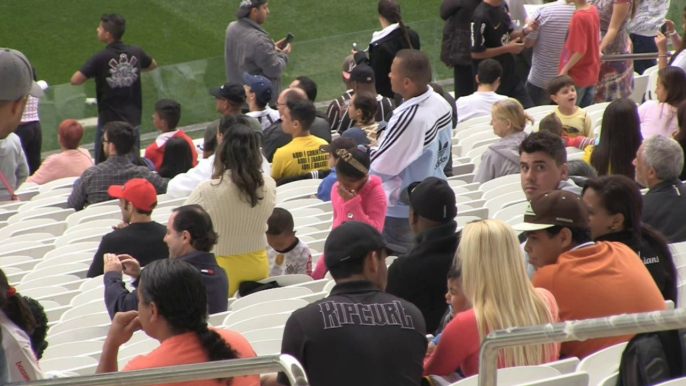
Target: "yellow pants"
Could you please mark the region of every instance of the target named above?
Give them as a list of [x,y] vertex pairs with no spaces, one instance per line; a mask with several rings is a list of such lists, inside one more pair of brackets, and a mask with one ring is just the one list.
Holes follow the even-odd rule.
[[265,248],[257,251],[242,254],[223,256],[216,256],[217,264],[224,269],[228,277],[229,285],[229,291],[228,296],[231,298],[238,289],[240,283],[244,281],[255,281],[267,278],[269,274],[269,264]]

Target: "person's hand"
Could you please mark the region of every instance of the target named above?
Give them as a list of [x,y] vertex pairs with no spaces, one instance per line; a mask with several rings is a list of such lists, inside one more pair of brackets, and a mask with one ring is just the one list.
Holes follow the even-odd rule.
[[524,43],[521,38],[517,38],[517,39],[510,41],[507,45],[508,51],[513,54],[517,54],[521,53],[525,46]]
[[435,351],[436,347],[436,346],[433,342],[429,342],[427,349],[426,355],[424,356],[428,357],[431,356],[434,351]]
[[667,49],[668,51],[667,44],[667,38],[665,35],[658,31],[657,35],[655,38],[655,42],[658,49],[658,53],[659,55],[663,55],[667,54]]
[[124,228],[129,225],[129,224],[123,221],[120,222],[120,223],[112,227],[113,230],[118,230]]
[[666,25],[665,29],[665,33],[669,35],[671,35],[674,31],[675,33],[675,26],[674,22],[668,19],[665,19],[665,25]]
[[116,254],[107,253],[103,255],[104,268],[103,269],[103,273],[112,272],[117,272],[122,273],[122,265]]
[[540,25],[538,19],[535,19],[529,23],[528,24],[527,29],[528,27],[529,31],[525,31],[526,34],[528,34],[532,32],[537,31]]
[[291,45],[290,43],[285,46],[287,47],[284,47],[281,51],[287,54],[290,54],[291,50]]
[[282,43],[287,39],[285,37],[279,40],[274,42],[275,45],[278,51],[279,50],[281,49],[279,48]]
[[356,192],[353,190],[347,190],[339,184],[337,186],[337,191],[338,193],[344,201],[348,201],[356,196]]
[[120,312],[116,313],[113,319],[106,339],[107,339],[108,343],[118,347],[128,342],[131,338],[134,332],[142,328],[138,316],[138,311],[129,311],[127,312]]
[[140,275],[141,269],[140,263],[136,259],[131,256],[127,254],[117,255],[118,260],[123,267],[123,273],[128,275],[134,278],[136,278]]
[[351,53],[354,57],[355,53],[356,55],[358,51],[354,49],[351,49]]

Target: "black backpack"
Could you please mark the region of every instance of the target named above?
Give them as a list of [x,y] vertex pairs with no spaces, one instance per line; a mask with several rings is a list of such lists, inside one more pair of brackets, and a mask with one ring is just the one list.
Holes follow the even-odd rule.
[[645,386],[652,385],[683,376],[686,372],[686,330],[668,330],[657,332],[638,334],[633,337],[629,342],[621,357],[617,386]]

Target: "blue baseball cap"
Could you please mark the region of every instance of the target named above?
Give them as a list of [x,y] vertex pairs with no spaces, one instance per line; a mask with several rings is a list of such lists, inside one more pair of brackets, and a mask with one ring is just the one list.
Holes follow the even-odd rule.
[[266,77],[258,75],[251,75],[247,73],[243,73],[242,77],[243,83],[249,87],[251,92],[256,94],[256,98],[261,102],[266,104],[271,100],[273,93],[273,87],[270,81]]

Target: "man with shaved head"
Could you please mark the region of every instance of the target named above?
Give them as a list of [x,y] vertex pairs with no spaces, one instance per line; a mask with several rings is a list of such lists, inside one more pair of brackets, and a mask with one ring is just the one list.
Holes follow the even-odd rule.
[[[265,156],[269,162],[272,162],[274,154],[278,148],[282,147],[291,142],[292,136],[283,131],[282,124],[287,102],[297,100],[304,101],[308,100],[305,92],[300,88],[295,87],[283,90],[280,94],[276,103],[281,119],[276,122],[268,128],[264,130],[263,135],[262,148]],[[310,128],[310,133],[328,142],[331,142],[331,128],[327,121],[316,116]]]

